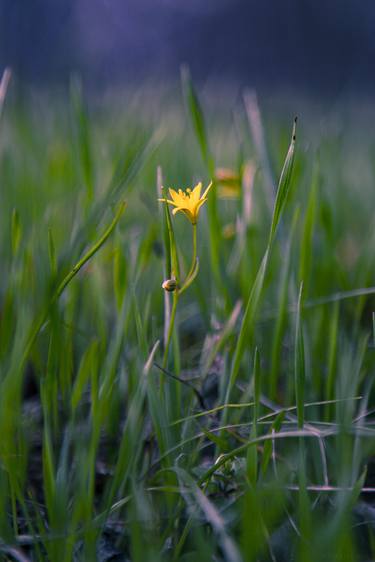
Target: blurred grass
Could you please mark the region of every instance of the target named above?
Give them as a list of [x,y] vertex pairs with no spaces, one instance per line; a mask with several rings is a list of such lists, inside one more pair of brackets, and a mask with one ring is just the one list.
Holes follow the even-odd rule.
[[[373,465],[374,281],[374,139],[362,110],[333,111],[318,120],[307,104],[299,121],[296,141],[290,139],[295,107],[262,112],[255,95],[247,92],[244,104],[199,94],[185,70],[182,91],[139,92],[88,103],[76,79],[69,96],[28,95],[11,85],[0,119],[0,247],[2,266],[0,285],[0,548],[3,556],[41,561],[100,560],[255,560],[370,560],[374,558]],[[179,300],[168,363],[162,365],[169,304],[160,285],[171,270],[169,234],[157,201],[159,186],[192,187],[198,180],[215,182],[198,221],[199,275]],[[191,225],[179,214],[172,218],[182,273],[186,275],[191,258]],[[221,199],[219,168],[227,168],[233,197]],[[273,178],[281,178],[276,193]]]

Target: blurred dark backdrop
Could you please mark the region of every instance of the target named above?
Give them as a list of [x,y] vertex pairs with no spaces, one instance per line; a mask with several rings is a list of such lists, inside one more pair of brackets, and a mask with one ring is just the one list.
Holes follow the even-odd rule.
[[198,80],[212,77],[262,88],[283,88],[337,94],[341,91],[375,93],[374,71],[375,39],[375,0],[6,0],[0,0],[0,66],[11,65],[21,79],[39,84],[66,81],[73,70],[77,71],[92,85],[126,84],[140,81],[145,78],[177,79],[181,62],[187,62]]

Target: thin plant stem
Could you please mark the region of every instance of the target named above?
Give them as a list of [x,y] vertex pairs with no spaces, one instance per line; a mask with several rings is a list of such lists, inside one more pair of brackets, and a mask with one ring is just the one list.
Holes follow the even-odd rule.
[[193,234],[192,238],[193,242],[193,250],[192,255],[191,266],[187,275],[184,282],[179,290],[180,294],[186,290],[190,285],[194,279],[196,274],[197,260],[197,223],[192,223],[193,230]]
[[197,224],[193,222],[192,226],[193,230],[192,231],[193,248],[191,266],[183,284],[181,289],[176,289],[173,294],[173,301],[170,319],[168,329],[165,348],[164,353],[162,365],[163,369],[166,369],[168,360],[169,350],[173,332],[178,302],[180,293],[182,292],[189,282],[189,280],[193,274],[196,265],[197,255]]
[[193,250],[191,266],[188,274],[186,278],[186,281],[190,278],[195,268],[195,266],[197,255],[197,225],[195,222],[193,225],[192,223],[193,233]]
[[169,350],[171,340],[173,332],[176,314],[178,301],[179,297],[179,293],[176,289],[173,294],[173,301],[171,314],[169,324],[167,337],[162,366],[165,369],[167,366]]

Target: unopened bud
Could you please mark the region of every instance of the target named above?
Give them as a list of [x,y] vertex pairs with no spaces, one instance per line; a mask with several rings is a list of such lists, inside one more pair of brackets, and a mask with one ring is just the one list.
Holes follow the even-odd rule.
[[172,278],[173,279],[168,279],[163,282],[162,284],[162,288],[167,291],[170,292],[171,292],[175,291],[177,287],[177,283],[176,279]]

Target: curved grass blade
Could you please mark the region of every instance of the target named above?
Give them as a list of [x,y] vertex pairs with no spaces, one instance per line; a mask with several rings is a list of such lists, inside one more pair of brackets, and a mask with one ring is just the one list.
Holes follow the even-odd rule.
[[[226,395],[225,402],[229,402],[232,389],[236,382],[239,372],[243,355],[250,338],[263,289],[264,281],[268,266],[269,258],[277,228],[284,208],[289,191],[292,175],[295,149],[296,133],[296,118],[293,125],[291,141],[281,174],[275,204],[269,236],[268,244],[259,269],[248,299],[237,342],[232,363],[229,382]],[[226,419],[226,415],[224,415],[224,423]]]
[[273,242],[276,231],[279,224],[282,212],[285,206],[291,183],[295,152],[296,132],[297,116],[294,120],[291,141],[288,151],[280,177],[276,197],[272,220],[269,237],[269,246]]
[[48,316],[49,311],[51,307],[59,298],[68,285],[81,269],[99,250],[110,236],[120,219],[127,203],[123,202],[120,205],[114,218],[99,240],[89,249],[64,278],[55,290],[46,306],[36,319],[30,333],[26,347],[20,361],[20,365],[24,365],[35,341]]
[[109,237],[113,231],[120,219],[126,207],[126,202],[122,202],[119,206],[114,218],[108,227],[103,234],[99,239],[84,255],[76,264],[72,269],[65,277],[61,282],[54,294],[52,298],[52,303],[59,298],[67,286],[80,270],[97,252],[103,245]]

